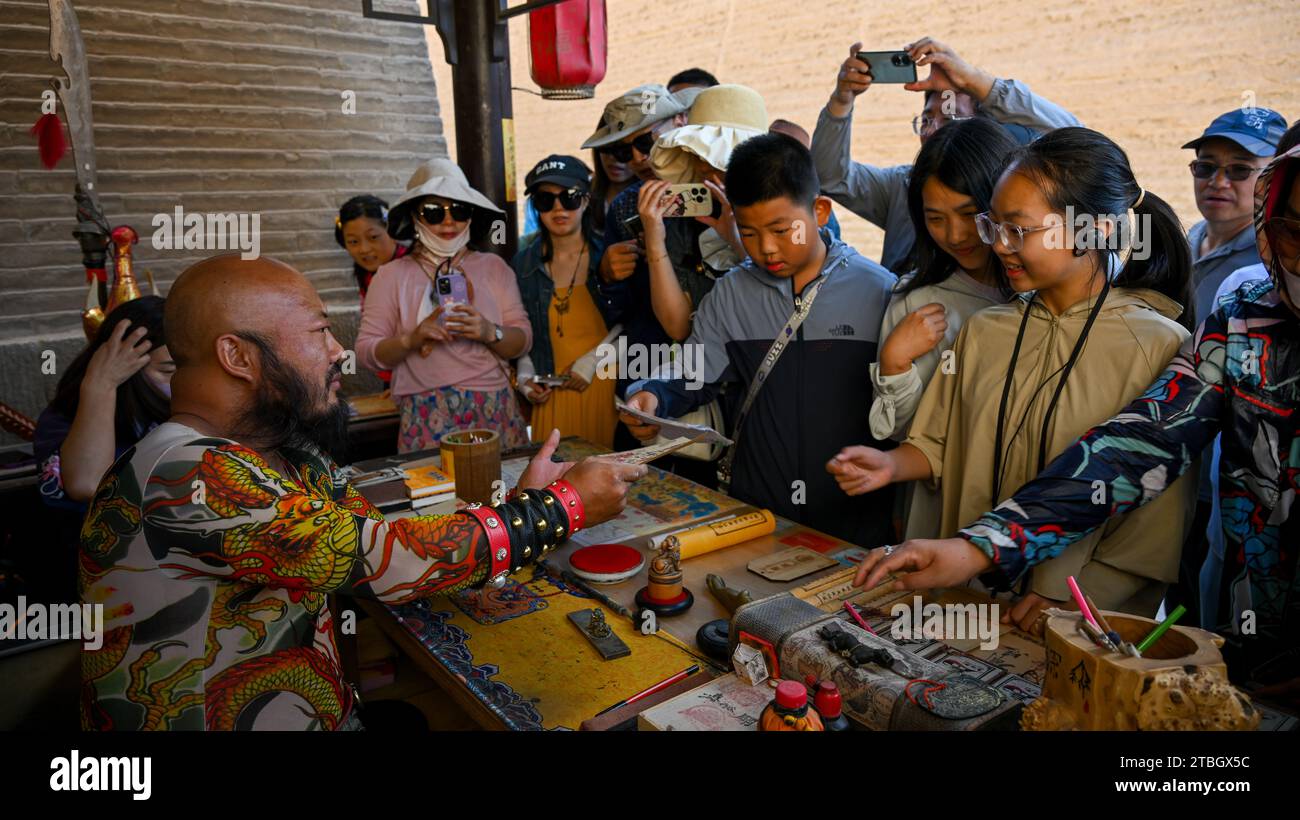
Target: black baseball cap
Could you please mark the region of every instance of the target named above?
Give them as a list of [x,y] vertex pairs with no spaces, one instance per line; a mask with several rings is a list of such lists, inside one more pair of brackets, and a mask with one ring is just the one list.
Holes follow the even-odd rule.
[[544,183],[556,184],[565,189],[577,189],[584,192],[590,191],[591,170],[579,158],[566,155],[550,155],[537,164],[525,177],[525,193],[531,195],[538,186]]

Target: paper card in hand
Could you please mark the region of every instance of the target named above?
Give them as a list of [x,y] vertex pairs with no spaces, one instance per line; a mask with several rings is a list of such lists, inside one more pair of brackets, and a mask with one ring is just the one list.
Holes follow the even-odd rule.
[[719,443],[730,446],[733,442],[709,426],[688,424],[676,420],[663,418],[632,408],[623,401],[615,399],[616,408],[621,413],[625,413],[647,424],[660,426],[660,436],[665,439],[686,438],[688,442]]

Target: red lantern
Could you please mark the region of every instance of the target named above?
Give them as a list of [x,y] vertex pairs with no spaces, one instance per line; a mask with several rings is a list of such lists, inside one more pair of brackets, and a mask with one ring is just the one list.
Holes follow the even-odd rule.
[[606,71],[607,32],[604,0],[565,0],[534,10],[529,15],[530,67],[531,78],[540,86],[543,99],[588,99],[594,96],[595,85],[603,79]]

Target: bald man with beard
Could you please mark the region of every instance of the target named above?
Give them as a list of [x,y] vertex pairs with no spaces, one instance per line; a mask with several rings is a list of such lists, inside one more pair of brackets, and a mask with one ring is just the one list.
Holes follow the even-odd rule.
[[176,363],[171,417],[118,459],[98,487],[82,532],[80,579],[83,602],[105,606],[103,647],[83,652],[81,718],[86,729],[360,729],[352,688],[342,678],[326,596],[333,592],[397,603],[495,582],[548,553],[575,532],[619,515],[629,487],[647,468],[591,458],[573,465],[550,460],[559,438],[556,432],[529,465],[511,499],[496,507],[475,507],[447,516],[416,516],[389,522],[340,476],[332,456],[345,438],[347,410],[337,395],[344,351],[333,335],[321,300],[304,275],[272,259],[242,260],[234,254],[210,258],[187,269],[172,286],[165,309],[167,342]]

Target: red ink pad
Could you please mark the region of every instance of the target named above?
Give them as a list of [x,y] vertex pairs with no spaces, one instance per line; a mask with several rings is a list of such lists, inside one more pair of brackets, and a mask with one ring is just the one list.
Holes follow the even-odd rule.
[[573,573],[580,578],[589,582],[599,584],[612,584],[621,582],[639,573],[645,564],[645,558],[640,550],[620,544],[605,544],[583,547],[573,552],[568,559]]

